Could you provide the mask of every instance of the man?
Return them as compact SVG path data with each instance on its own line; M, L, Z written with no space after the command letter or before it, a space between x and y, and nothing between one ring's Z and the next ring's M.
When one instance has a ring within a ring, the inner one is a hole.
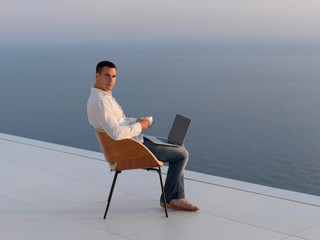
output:
M87 110L89 122L96 129L105 131L109 136L115 140L119 140L127 138L134 138L144 144L156 156L158 160L169 163L166 181L164 187L166 198L168 208L179 210L195 211L200 209L198 207L193 205L185 198L184 189L184 180L183 173L188 160L189 154L187 150L183 147L170 147L154 144L148 140L143 138L142 131L149 128L149 120L145 117L141 119L139 118L130 118L126 117L121 107L112 96L112 90L116 82L117 67L111 62L107 61L98 62L96 69L96 81L93 88L91 88L91 93L87 105ZM160 205L164 208L164 200L162 195L160 201Z

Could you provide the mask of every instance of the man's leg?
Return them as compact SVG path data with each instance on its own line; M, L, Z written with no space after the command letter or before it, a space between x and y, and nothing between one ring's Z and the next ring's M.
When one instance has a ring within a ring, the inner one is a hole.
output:
M189 155L188 151L183 147L173 147L161 145L154 144L145 138L144 144L157 158L158 160L169 163L169 167L168 169L167 176L164 188L166 197L166 202L170 204L167 206L175 209L186 210L196 210L200 209L191 204L185 199L184 184L184 179L183 175L185 167L188 161ZM161 202L163 202L163 196L161 196Z

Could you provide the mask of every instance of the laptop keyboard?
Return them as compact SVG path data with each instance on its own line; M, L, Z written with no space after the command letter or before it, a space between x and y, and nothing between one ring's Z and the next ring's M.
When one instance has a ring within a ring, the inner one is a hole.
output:
M172 142L166 139L160 138L156 138L159 140L164 143L172 144Z

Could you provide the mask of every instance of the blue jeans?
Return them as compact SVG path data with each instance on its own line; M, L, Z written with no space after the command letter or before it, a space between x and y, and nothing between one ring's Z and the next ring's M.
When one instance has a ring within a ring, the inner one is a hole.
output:
M189 152L183 147L173 147L155 144L148 140L149 139L144 138L144 145L156 156L159 161L165 162L169 164L169 168L168 168L166 180L164 188L166 198L166 202L169 203L171 199L178 199L185 198L184 185L184 177L183 175L185 167L188 161L189 156ZM163 195L159 201L164 202Z

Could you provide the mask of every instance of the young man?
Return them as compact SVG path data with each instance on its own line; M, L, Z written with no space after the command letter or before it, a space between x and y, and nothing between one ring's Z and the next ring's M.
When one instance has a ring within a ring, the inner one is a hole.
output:
M192 205L185 197L184 190L184 180L183 173L189 157L188 151L183 147L170 147L154 144L148 140L143 138L142 131L149 128L149 120L145 117L141 119L139 118L130 118L126 117L121 107L112 96L112 90L116 82L117 67L111 62L107 61L98 62L96 69L96 81L93 88L91 88L91 93L87 105L87 110L89 122L96 129L105 131L109 136L115 140L118 140L128 138L134 138L144 144L156 156L158 160L169 163L169 166L166 180L164 188L168 207L177 210L195 211L200 209L196 206ZM160 204L163 208L163 196L160 197Z

